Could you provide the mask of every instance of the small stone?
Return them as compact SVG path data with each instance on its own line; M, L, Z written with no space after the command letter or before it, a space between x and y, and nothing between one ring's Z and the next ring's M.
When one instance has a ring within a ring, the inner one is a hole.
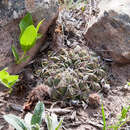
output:
M90 106L94 108L97 108L100 104L100 96L96 93L92 94L89 95L89 100L88 98L89 102L88 101L89 106Z
M110 85L109 84L105 84L101 87L103 88L103 91L106 95L108 93L110 89Z
M33 73L29 70L27 70L24 72L24 76L27 81L33 81L34 79Z

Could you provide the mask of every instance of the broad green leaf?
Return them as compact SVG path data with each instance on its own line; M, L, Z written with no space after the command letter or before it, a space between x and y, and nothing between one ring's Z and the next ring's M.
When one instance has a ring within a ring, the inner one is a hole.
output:
M20 118L14 115L10 114L6 115L4 115L4 119L10 124L17 130L27 130L27 127L24 121Z
M9 88L13 86L18 80L19 76L17 75L14 75L7 77L8 83Z
M22 35L21 34L20 41L21 47L23 51L27 51L30 50L35 43L36 42L37 34L36 30L34 26L35 25L30 25L30 26L26 28Z
M5 71L9 68L4 68L4 69L0 71L0 79L2 79L6 76L8 76L8 72Z
M26 28L31 25L33 25L33 22L32 17L30 13L27 13L25 17L24 15L24 17L21 21L19 25L21 32L22 34Z
M39 33L37 33L37 39L43 38L42 37L43 35Z
M35 107L33 116L32 117L31 124L34 125L39 124L40 125L42 121L44 110L45 112L44 108L44 104L42 102L38 102Z
M20 76L16 75L11 76L9 75L7 76L2 79L2 83L9 88L10 88L18 81L18 77Z
M46 19L42 19L44 20L41 20L38 24L36 28L37 34L41 25L44 21Z
M12 52L15 58L15 61L18 61L19 60L19 56L14 45L12 45Z
M19 76L17 75L9 75L9 74L6 70L8 69L6 68L1 71L0 72L0 79L1 83L3 83L6 87L11 88L18 80Z

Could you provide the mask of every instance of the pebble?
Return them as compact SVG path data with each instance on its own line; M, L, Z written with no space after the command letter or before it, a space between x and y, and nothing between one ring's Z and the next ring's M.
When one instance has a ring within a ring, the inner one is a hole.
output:
M110 85L109 84L105 84L101 87L103 88L103 92L106 94L108 94L108 93L110 90Z
M27 70L24 72L24 76L27 81L33 81L34 79L33 72L32 74L31 70Z
M88 98L88 102L89 106L94 107L92 108L97 108L100 104L100 96L96 93L92 94L90 94Z

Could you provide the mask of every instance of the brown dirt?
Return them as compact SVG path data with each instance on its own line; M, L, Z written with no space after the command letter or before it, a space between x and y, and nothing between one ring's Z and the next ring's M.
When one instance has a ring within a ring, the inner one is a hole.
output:
M60 117L64 117L65 121L64 123L64 127L70 130L94 130L98 130L102 129L102 120L101 105L97 108L96 109L92 107L88 106L78 105L71 105L67 103L64 106L64 102L57 106L59 107L59 105L62 109L65 108L72 107L72 112L68 115L69 114L64 114ZM122 91L122 88L118 87L112 86L107 95L102 94L104 93L99 93L100 101L103 103L106 117L108 126L109 125L113 124L118 121L117 120L117 119L121 112L123 106L129 106L130 104L130 92ZM14 92L10 95L6 95L5 96L4 91L1 90L0 105L0 126L4 126L5 127L1 130L7 130L7 124L2 118L3 115L9 113L10 113L21 116L24 114L21 111L26 101L26 98L31 89L25 88L28 86L22 85L24 86L20 91L16 89L16 90L12 91ZM44 103L47 108L50 108L51 106L54 102L50 100L46 100ZM124 126L126 130L127 127L128 128L130 122L128 122L128 124ZM130 113L128 113L128 117L130 117ZM50 101L50 105L49 103Z

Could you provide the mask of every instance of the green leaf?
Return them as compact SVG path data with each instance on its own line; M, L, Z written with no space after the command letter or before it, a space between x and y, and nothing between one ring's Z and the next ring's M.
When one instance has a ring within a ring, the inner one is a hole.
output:
M38 102L35 107L33 116L32 117L31 124L34 125L39 124L40 125L42 121L44 110L45 112L44 108L44 104L42 102Z
M127 82L128 86L130 86L130 82Z
M42 19L44 20L41 20L38 24L36 28L37 33L38 32L41 25L44 21L46 19Z
M28 56L24 57L24 58L20 60L20 63L24 62L31 56Z
M125 119L127 114L127 110L124 106L121 112L121 116L120 120Z
M43 38L42 37L43 35L39 33L37 33L37 39Z
M30 13L27 13L25 17L24 15L24 17L21 21L19 25L21 32L22 34L26 28L31 25L33 25L33 22L32 17Z
M19 59L19 56L14 45L12 45L11 49L12 47L12 52L15 58L16 63Z
M102 105L102 112L103 124L104 125L103 130L106 130L106 121L104 109L103 104Z
M20 118L14 115L10 114L6 115L4 115L4 119L10 124L17 130L27 130L27 127L24 121Z
M126 118L127 114L130 109L130 105L128 108L123 107L122 112L121 110L121 114L120 121L121 121Z
M37 125L32 125L32 126L31 130L41 130L39 124L35 124Z
M61 127L63 120L62 118L59 123L59 124L55 130L59 130L60 126Z
M8 72L5 71L9 68L4 68L4 69L0 71L0 79L2 79L6 76L8 76Z
M26 28L22 35L21 34L20 41L21 47L23 51L27 51L30 50L35 43L37 38L37 33L35 28L34 25L30 25L30 26Z
M58 119L56 114L52 113L50 117L48 114L45 120L47 125L48 130L59 130L60 126L61 127L63 120L63 119L59 121L61 122L58 122Z
M114 128L112 129L117 130L127 122L126 117L127 119L127 114L130 109L130 106L126 108L124 106L121 112L121 117L120 117L118 122L115 124L111 126L108 126L108 128Z
M5 85L6 87L11 88L18 80L19 76L17 75L9 75L9 74L6 70L8 69L6 68L1 71L0 72L0 79L1 83Z
M114 130L118 128L118 126L113 125L111 126L106 127L109 128L113 128Z

